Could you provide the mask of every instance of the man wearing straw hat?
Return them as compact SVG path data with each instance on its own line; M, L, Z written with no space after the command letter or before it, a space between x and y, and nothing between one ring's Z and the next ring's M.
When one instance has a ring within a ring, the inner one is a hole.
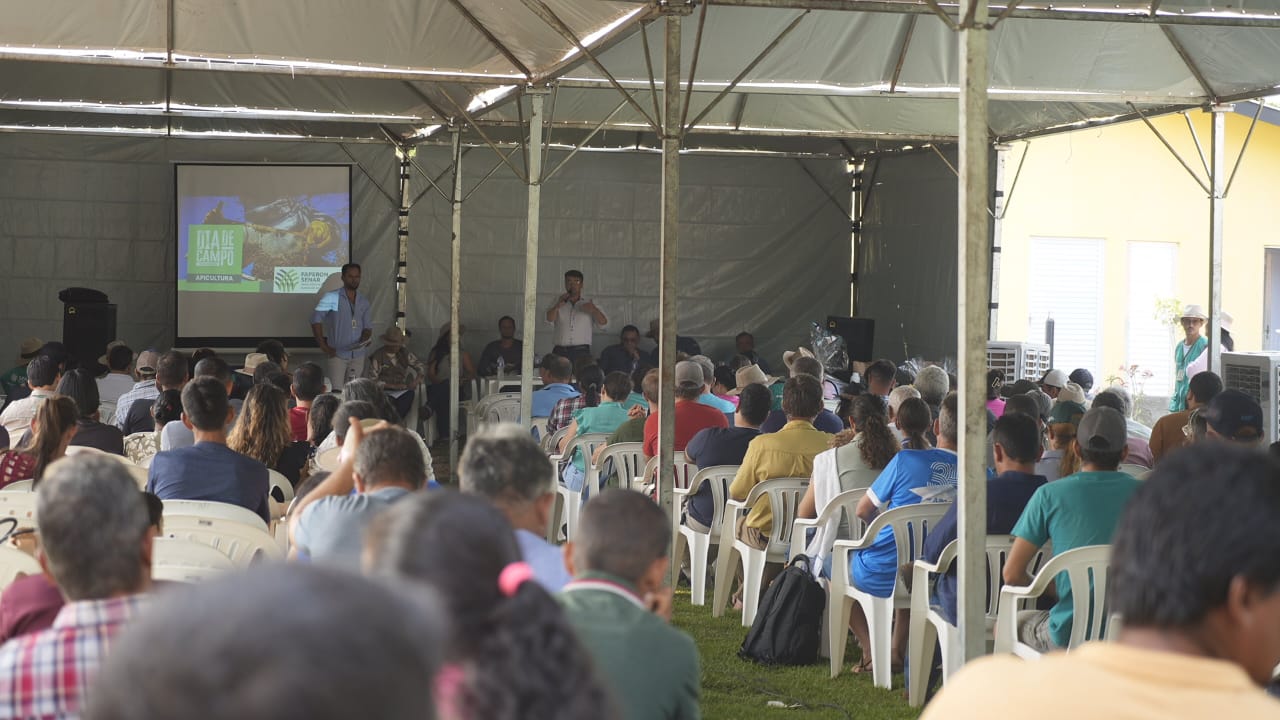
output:
M1190 378L1198 373L1208 369L1208 341L1203 332L1208 317L1203 307L1198 304L1190 304L1185 307L1180 319L1180 323L1185 335L1184 340L1176 345L1174 350L1175 370L1175 386L1168 408L1170 412L1178 412L1186 409L1186 396Z
M365 377L377 380L391 399L401 417L407 417L412 409L417 386L426 374L425 365L411 352L405 346L406 336L398 326L392 325L381 337L384 345L368 357L365 369Z

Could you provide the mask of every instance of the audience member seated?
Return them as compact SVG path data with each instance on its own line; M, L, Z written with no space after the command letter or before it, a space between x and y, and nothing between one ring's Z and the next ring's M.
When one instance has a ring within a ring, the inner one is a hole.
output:
M908 397L899 405L894 421L897 431L902 437L901 445L902 449L916 450L928 450L934 446L927 435L933 432L932 427L935 423L928 406L920 397Z
M955 489L957 480L958 398L952 393L944 396L938 417L934 421L934 432L938 441L937 447L923 450L906 449L897 453L872 484L856 508L856 515L869 524L882 512L923 502L949 500L947 488ZM850 559L850 581L860 590L876 597L890 597L894 589L898 569L895 538L891 527L885 527L867 549L853 553ZM871 668L870 638L866 616L861 605L855 603L849 624L863 654L854 672L869 672ZM891 667L900 667L903 663L908 624L907 611L897 611L893 627ZM901 406L903 411L923 400L909 399Z
M1040 720L1163 720L1167 718L1280 718L1280 704L1259 689L1270 681L1280 655L1280 531L1280 494L1275 467L1261 454L1216 443L1175 452L1134 490L1114 533L1107 590L1109 611L1123 618L1119 635L1031 663L1007 654L979 659L950 681L924 712L925 720L946 720L1028 716L1029 707Z
M450 432L449 417L451 390L451 341L450 324L446 322L442 327L438 338L428 355L426 366L428 384L427 391L427 402L433 413L436 420L437 431L440 437L448 437ZM459 380L460 399L466 399L469 382L477 376L471 356L460 344L459 371L460 375ZM460 324L459 335L465 334L465 325Z
M276 339L268 339L260 341L254 350L259 353L266 355L267 360L277 365L283 372L288 372L289 364L289 356L282 342Z
M221 383L227 390L228 396L232 392L234 381L234 373L226 362L216 356L203 359L195 365L195 377L210 377ZM180 422L167 424L161 432L160 451L166 451L183 447L189 447L195 443L195 435L191 429ZM232 412L232 418L227 427L228 435L235 425L243 400L229 401Z
M564 558L575 578L559 597L570 623L594 660L602 681L609 687L618 704L621 718L632 720L699 718L700 674L698 648L690 636L670 625L673 597L672 588L665 585L669 564L671 524L661 509L645 495L622 489L609 489L584 506L579 532L565 547Z
M863 374L863 379L866 384L868 393L878 397L887 405L889 396L896 386L896 368L890 360L880 359L869 364Z
M459 462L459 478L462 491L476 494L490 501L504 514L514 530L522 558L532 568L536 580L549 592L559 592L571 579L560 548L547 542L544 538L556 497L554 473L542 450L526 431L514 424L504 423L484 427L474 436L469 438Z
M778 478L809 478L812 474L814 457L828 449L832 435L814 428L813 421L822 408L822 386L816 378L800 372L787 380L782 403L789 422L775 433L761 434L751 441L729 489L730 499L744 501L754 487L765 481ZM773 523L772 508L767 496L761 496L744 517L738 519L735 536L749 546L758 549L766 549ZM766 569L761 587L762 592L781 568L771 563Z
M919 391L912 385L899 385L890 392L887 403L887 416L889 427L901 444L906 438L899 428L896 421L899 408L904 400L911 398L920 399Z
M1086 395L1087 398L1092 396L1092 391L1094 384L1094 379L1092 374L1087 368L1075 368L1068 376L1068 380L1079 385Z
M1260 447L1264 437L1263 413L1259 403L1241 391L1232 389L1217 394L1207 405L1201 413L1207 425L1206 437L1213 440L1230 442L1253 448Z
M295 487L304 479L303 475L311 450L305 441L293 441L290 432L287 407L287 396L273 385L258 385L250 390L242 407L240 415L228 437L228 447L236 452L256 460L282 474Z
M622 372L612 372L604 378L604 396L596 407L585 407L575 412L567 433L560 443L560 450L564 452L578 435L594 433L612 433L629 418L624 404L631 391L631 381L629 376ZM575 450L563 472L563 480L566 487L575 491L580 490L585 480L587 460L580 448Z
M617 372L623 372L631 375L636 372L641 365L649 363L649 359L639 348L640 334L638 328L633 325L625 325L620 334L620 343L604 348L600 355L599 365L606 373Z
M733 403L727 400L717 397L712 391L715 381L715 365L706 355L695 355L689 359L701 368L703 375L704 389L697 401L702 404L715 408L730 418L735 410Z
M913 383L914 387L919 391L920 397L930 409L932 418L936 419L938 415L942 401L950 390L950 379L943 368L936 366L926 366L919 371Z
M68 397L53 394L41 403L31 424L31 436L27 443L0 453L0 488L20 480L34 479L37 485L48 467L63 456L78 430L78 411L74 402Z
M108 346L106 354L98 359L100 363L108 368L108 374L96 380L101 402L114 408L119 398L134 387L135 380L132 371L134 356L133 351L121 341L114 341L113 345ZM113 420L115 415L105 419Z
M888 426L883 397L865 393L852 399L849 417L852 427L835 435L831 440L832 448L815 455L810 483L797 508L797 518L816 518L835 496L843 492L870 487L901 448ZM806 547L805 554L812 560L814 571L824 567L838 533L849 538L848 529L837 519L818 529Z
M500 364L503 375L520 375L523 352L523 342L515 338L516 323L513 317L503 316L498 320L499 338L486 345L480 356L478 368L481 377L498 376Z
M727 365L721 364L714 367L714 378L711 389L712 394L716 397L731 404L736 408L738 404L738 398L735 392L737 388L735 371L730 369Z
M1069 381L1068 375L1064 371L1057 369L1052 369L1046 372L1039 383L1039 389L1044 392L1052 399L1057 399L1061 390Z
M987 389L986 394L987 398L986 407L997 419L1003 415L1006 403L1005 399L1001 397L1000 392L1005 384L1005 377L1003 371L996 369L988 370L987 377Z
M77 430L70 445L88 447L117 455L124 456L123 435L119 429L114 426L99 422L99 401L97 381L90 370L81 368L66 372L58 384L57 393L71 398L76 405L79 416L77 423Z
M38 558L44 571L51 576L67 601L48 629L18 637L0 647L0 718L79 718L84 698L118 631L141 611L141 594L150 588L152 545L155 532L149 522L147 505L126 468L114 459L82 454L58 464L39 485L36 498L41 544Z
M1187 431L1192 413L1200 411L1218 394L1223 390L1222 380L1217 374L1209 371L1203 371L1190 378L1185 402L1188 409L1167 414L1158 419L1152 429L1149 444L1154 462L1158 464L1164 456L1190 442L1190 435Z
M11 438L18 439L29 430L38 408L50 397L54 395L61 375L55 362L48 356L38 355L28 363L26 371L26 380L31 392L27 397L8 403L4 410L0 415L0 423L6 430Z
M1047 430L1048 445L1035 467L1035 473L1044 477L1051 482L1078 472L1081 467L1081 459L1075 448L1079 424L1086 411L1082 404L1072 401L1059 400L1053 404L1046 424Z
M426 481L427 472L417 445L406 430L389 426L365 434L359 420L340 410L334 421L347 420L349 428L344 441L344 459L339 468L295 505L291 522L292 552L316 562L356 569L360 567L364 533L372 518L422 488Z
M295 402L295 406L289 409L289 422L291 437L294 441L307 441L309 437L308 419L311 408L317 397L324 394L324 386L323 369L316 363L307 362L302 364L294 371L289 392Z
M375 717L381 720L431 720L438 716L429 687L438 672L444 631L439 604L410 588L386 584L332 569L280 564L260 567L165 593L120 639L90 692L86 717L101 720L244 720L255 718L334 720ZM262 622L265 608L296 608L289 612L273 613L271 622Z
M691 438L685 449L686 458L700 469L716 466L738 466L743 462L750 444L759 434L759 426L767 415L772 402L772 395L765 386L754 382L742 389L738 396L739 402L733 427L711 427L701 430ZM714 500L710 484L704 484L689 498L685 506L684 524L703 533L709 533L714 511Z
M808 347L802 346L794 351L787 351L783 353L783 360L792 378L800 371L817 377L822 385L824 399L835 399L839 394L841 388L830 378L826 374L821 362ZM780 387L774 385L775 403L774 410L781 410L780 400L782 391ZM801 364L801 369L797 370L795 365L797 360L814 360L813 364L805 362Z
M639 365L636 371L631 374L633 388L626 404L629 412L636 408L640 408L635 412L647 411L647 402L642 392L642 388L643 380L649 371L655 369L646 362ZM631 417L636 417L634 412Z
M362 408L367 404L369 414L357 415L362 419L380 419L397 426L402 424L399 415L386 396L374 381L364 378L357 378L347 383L342 392L343 403L358 402ZM332 431L320 443L316 450L317 454L340 445L347 428L347 422L335 416L332 420ZM430 452L421 436L416 432L409 430L409 434L419 446L427 470L428 484L433 484L435 480Z
M183 423L194 432L196 442L192 446L161 452L155 456L149 469L147 489L162 499L201 500L224 502L241 506L257 513L267 524L271 520L268 502L269 478L266 465L227 448L227 425L234 414L229 404L225 385L212 377L200 377L188 384L182 391Z
M1055 555L1083 546L1110 544L1121 510L1139 484L1134 477L1116 470L1126 455L1126 429L1123 416L1112 408L1099 406L1088 411L1080 421L1074 446L1083 463L1081 471L1050 483L1036 490L1012 532L1016 539L1003 570L1004 582L1022 587L1030 582L1026 569L1039 548L1051 540ZM1058 601L1050 611L1023 610L1018 617L1018 639L1042 652L1067 647L1072 627L1072 590L1069 579L1064 573L1056 579Z
M330 394L324 394L317 397L310 406L307 417L307 442L313 447L313 452L327 438L333 434L333 417L342 401L338 396Z
M576 412L584 408L593 408L599 405L604 387L605 375L598 365L592 364L584 367L578 373L578 386L582 392L578 395L564 398L557 401L551 411L545 428L549 434L570 425Z
M445 606L449 636L443 643L445 665L434 681L434 698L442 718L551 718L577 720L618 717L591 658L553 597L534 578L534 571L521 558L521 548L503 514L489 502L466 493L442 492L415 496L391 509L370 532L366 549L367 566L374 572L423 583L436 591ZM421 683L403 683L422 689Z
M1111 385L1103 391L1109 392L1117 396L1123 403L1122 413L1126 420L1127 432L1131 438L1139 438L1149 445L1153 429L1134 419L1134 403L1128 389L1121 385Z
M657 318L650 322L649 330L644 336L655 341L655 346L650 353L650 362L656 367L660 367L660 337L661 333L660 322ZM702 354L699 343L694 339L690 337L677 335L675 342L677 354L682 353L688 358Z
M1147 469L1154 467L1154 461L1147 441L1130 431L1128 434L1126 463L1140 466ZM1093 401L1092 407L1110 407L1118 411L1128 420L1129 407L1127 401L1127 392L1117 392L1117 388L1109 388L1097 394Z
M39 632L52 627L57 616L66 603L61 591L51 577L45 573L21 576L7 586L0 595L0 645L18 636ZM153 494L141 492L147 507L149 523L157 536L163 536L163 502Z
M1039 450L1039 436L1035 419L1020 413L1012 413L997 419L993 431L996 477L987 480L987 535L1006 535L1011 533L1035 491L1047 482L1046 477L1034 473L1035 458ZM922 558L929 562L936 562L942 551L949 543L957 538L958 504L954 504L937 524L929 532L922 550ZM933 592L933 597L944 618L953 625L957 624L956 613L957 578L954 565L945 575L938 577Z
M756 351L754 336L749 332L744 331L735 336L735 357L741 357L745 358L748 364L755 364L765 374L769 373L769 366L761 354ZM725 364L732 364L734 358L730 358Z
M784 379L766 374L758 365L748 364L735 371L735 386L740 389L752 384L761 384L770 390L772 400L771 410L781 410L781 394Z
M367 378L357 378L347 383L342 390L342 402L353 401L360 401L367 402L374 406L380 418L393 425L403 426L403 420L390 400L375 381Z
M823 376L823 369L821 363L812 357L800 356L793 358L789 366L793 377L803 374L820 380ZM844 422L833 412L821 406L819 414L813 420L813 425L820 431L831 434L839 433L845 429ZM773 433L781 429L790 420L783 409L774 409L759 429L761 433Z
M366 362L364 376L378 382L390 397L394 406L401 417L407 417L412 410L416 395L416 390L421 380L426 377L426 369L422 362L405 346L406 338L404 332L398 327L394 325L387 329L381 338L385 344L369 356Z
M598 447L591 461L594 463L607 446L623 442L644 442L648 415L658 413L660 375L657 369L649 369L644 375L640 383L644 405L636 405L628 408L628 418L609 437L605 445ZM634 391L630 397L634 398Z
M126 457L136 465L146 462L160 451L162 429L172 422L180 422L182 411L180 390L166 390L153 401L152 411L154 430L131 434L124 437L123 443Z
M17 365L0 376L0 393L6 396L6 405L21 397L25 397L25 393L29 393L29 387L27 383L27 368L31 360L38 356L44 344L38 337L28 337L20 343L19 355Z
M156 367L154 384L151 388L152 394L142 393L125 408L117 406L117 426L127 435L148 430L154 426L151 411L155 396L167 389L182 390L189 377L189 368L186 357L180 352L171 350L159 356L155 363ZM121 398L120 403L125 402L125 398L138 392L136 385L134 389Z
M681 361L676 364L674 375L676 383L674 408L675 420L673 451L684 451L692 437L704 428L715 427L723 428L728 427L728 421L723 413L714 408L697 402L705 387L702 368L696 363L689 361ZM650 413L645 421L643 453L647 457L654 457L657 453L659 418L655 402L655 411Z
M570 383L572 379L572 365L568 358L554 354L549 354L543 357L540 369L540 377L544 385L532 393L532 417L549 417L557 403L562 399L578 397L581 392Z

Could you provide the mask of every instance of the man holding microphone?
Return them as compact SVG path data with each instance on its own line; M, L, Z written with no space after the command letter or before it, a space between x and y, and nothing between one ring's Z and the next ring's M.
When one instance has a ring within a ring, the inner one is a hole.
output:
M594 329L604 329L609 321L604 312L590 300L582 297L584 276L580 270L568 270L564 276L566 290L546 312L546 320L554 326L553 336L555 344L551 352L573 361L582 356L591 354L592 336Z

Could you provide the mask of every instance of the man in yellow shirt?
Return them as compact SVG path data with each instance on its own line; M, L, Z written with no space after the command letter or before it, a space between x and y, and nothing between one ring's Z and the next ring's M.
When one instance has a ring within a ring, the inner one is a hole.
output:
M812 422L823 409L823 388L818 378L805 374L798 374L787 380L783 393L783 408L788 421L778 432L763 434L752 440L730 487L730 497L735 500L745 500L755 486L769 479L811 476L814 456L828 449L832 435L816 429ZM754 548L766 549L773 522L771 507L767 496L761 496L745 517L740 519L736 529L737 537ZM762 591L780 570L776 563L766 567Z
M1131 497L1113 538L1108 610L1123 617L1123 626L1114 642L1087 644L1069 654L1054 653L1032 663L1008 655L978 660L955 677L927 708L922 720L1033 717L1039 720L1213 718L1280 718L1280 704L1262 691L1280 661L1280 494L1280 475L1266 455L1223 443L1203 443L1171 453Z

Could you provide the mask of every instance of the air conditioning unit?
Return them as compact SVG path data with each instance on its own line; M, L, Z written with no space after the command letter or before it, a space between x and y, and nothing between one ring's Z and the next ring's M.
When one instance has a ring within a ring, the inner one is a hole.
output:
M987 342L987 366L989 370L999 370L1003 372L1006 383L1012 383L1020 379L1028 379L1038 382L1050 369L1050 346L1046 344L1032 343Z
M1238 390L1255 399L1262 408L1266 441L1268 444L1280 439L1280 380L1280 352L1222 352L1222 376L1224 388Z

